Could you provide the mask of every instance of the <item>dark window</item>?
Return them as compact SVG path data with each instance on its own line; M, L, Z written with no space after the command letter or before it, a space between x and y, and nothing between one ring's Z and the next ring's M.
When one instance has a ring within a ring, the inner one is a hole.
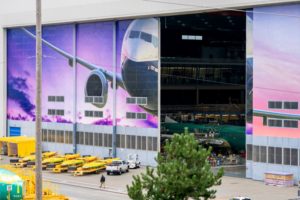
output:
M246 148L247 152L246 151L247 154L247 160L252 160L252 145L251 144L247 144L247 150Z
M126 99L126 103L129 104L136 104L136 98L134 97L127 97Z
M142 39L147 42L150 43L152 43L152 35L144 32L141 32L141 39Z
M93 103L93 97L91 96L86 96L85 98L85 102L88 103Z
M153 137L153 151L157 151L157 137Z
M103 117L103 112L101 111L94 111L94 117L98 117L101 118Z
M137 136L137 149L139 150L143 149L141 147L141 136Z
M125 135L121 135L121 148L125 148Z
M129 35L129 38L139 38L140 32L138 31L131 31Z
M55 102L55 96L48 96L48 101L51 102Z
M298 109L298 102L284 102L284 109Z
M130 148L130 140L131 136L130 135L126 135L126 148Z
M298 164L298 149L291 149L291 165L297 166Z
M268 119L268 126L271 127L282 127L282 120L274 119Z
M135 135L131 135L131 139L130 146L131 149L135 149L136 147L136 136Z
M260 162L265 163L266 163L267 159L266 161L267 157L267 150L266 146L260 146Z
M298 121L294 120L284 120L284 127L291 128L298 128Z
M42 141L47 142L47 130L46 129L42 129Z
M282 102L280 101L269 101L268 104L268 108L273 109L282 109Z
M284 164L286 165L290 165L290 155L291 157L290 153L291 154L290 149L291 148L284 148Z
M253 161L255 162L259 162L259 146L254 145L253 148Z
M120 134L117 134L116 143L116 145L119 149L121 146L121 138Z
M268 147L268 163L272 163L271 164L275 163L274 154L275 156L275 151L274 147Z
M276 147L275 150L275 163L278 164L282 164L282 148L278 147Z
M136 113L137 120L138 119L146 119L147 118L146 113Z
M64 96L56 96L55 98L56 102L64 102Z
M147 146L146 142L147 138L146 136L142 136L142 144L141 142L142 146L142 150L146 150L147 149L146 146Z

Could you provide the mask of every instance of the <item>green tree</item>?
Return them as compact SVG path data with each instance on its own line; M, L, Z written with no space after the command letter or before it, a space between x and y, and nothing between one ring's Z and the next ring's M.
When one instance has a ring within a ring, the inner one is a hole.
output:
M211 152L211 149L206 149L199 145L193 134L189 134L186 130L184 134L175 134L172 139L167 141L164 147L165 152L163 156L160 152L156 160L158 164L156 170L148 167L145 174L138 175L133 177L132 185L127 187L129 197L134 200L187 200L188 198L197 199L211 199L215 198L216 190L212 189L212 186L221 184L221 178L223 174L223 169L221 169L215 174L211 171L211 167L208 161L208 158Z

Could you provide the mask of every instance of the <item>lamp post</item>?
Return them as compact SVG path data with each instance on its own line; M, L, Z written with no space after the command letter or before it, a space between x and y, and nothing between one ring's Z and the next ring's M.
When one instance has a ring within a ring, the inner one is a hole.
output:
M42 121L41 116L41 108L42 78L42 44L41 37L42 33L41 12L41 0L36 0L36 117L35 121L36 139L36 150L35 148L36 155L35 162L36 166L35 171L35 190L36 200L42 200L42 160L41 139L41 125Z

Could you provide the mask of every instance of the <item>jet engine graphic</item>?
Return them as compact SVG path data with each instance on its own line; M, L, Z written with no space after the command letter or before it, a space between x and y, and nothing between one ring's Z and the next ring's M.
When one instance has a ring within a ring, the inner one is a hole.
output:
M107 101L108 86L108 82L104 74L99 70L93 70L89 76L86 82L85 89L85 94L86 98L91 96L91 100L86 100L86 102L90 102L96 106L100 108L104 107ZM98 96L98 100L97 98Z
M158 83L158 48L159 44L158 35L158 20L154 18L150 18L148 19L141 19L133 20L126 31L122 42L121 59L121 66L122 70L121 74L116 74L116 82L117 88L121 87L128 92L131 97L147 97L147 103L139 106L148 112L157 115L158 99L157 95ZM105 69L104 67L93 64L83 59L70 54L55 46L42 38L43 43L66 58L68 61L70 66L73 66L74 62L78 63L91 71L91 72L87 79L85 87L85 101L91 103L99 108L104 107L107 101L108 87L108 82L112 83L114 78L113 73ZM37 37L26 29L22 28L27 34L33 38Z

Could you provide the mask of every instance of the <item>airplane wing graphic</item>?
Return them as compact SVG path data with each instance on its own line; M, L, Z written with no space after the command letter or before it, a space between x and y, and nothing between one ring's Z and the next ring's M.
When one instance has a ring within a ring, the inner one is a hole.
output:
M92 64L85 60L78 57L74 57L74 56L66 52L47 41L43 39L42 40L43 44L47 45L49 47L66 58L67 58L70 66L72 66L73 62L73 60L78 63L90 70L99 70L105 75L108 80L112 82L113 80L113 73L104 69L103 67ZM116 85L121 87L124 89L125 89L122 78L120 75L116 74ZM25 28L22 28L23 31L33 38L36 39L36 36Z
M300 120L300 114L291 114L287 113L277 112L262 110L253 110L253 116L264 117L272 118L285 119L289 119Z

